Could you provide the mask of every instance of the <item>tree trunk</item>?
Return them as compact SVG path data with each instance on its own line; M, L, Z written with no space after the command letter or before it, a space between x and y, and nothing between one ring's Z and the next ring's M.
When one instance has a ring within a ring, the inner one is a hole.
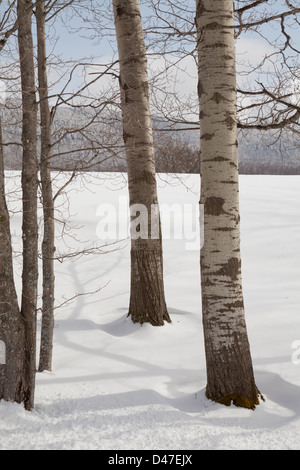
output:
M12 252L9 214L6 203L5 192L2 135L1 117L0 120L0 300L0 332L1 350L0 373L0 400L13 401L20 403L23 401L22 388L23 355L24 347L24 323L21 316L14 282Z
M40 165L41 185L43 204L43 209L44 231L42 247L43 279L43 289L42 318L39 371L52 370L52 357L53 343L54 321L54 290L55 286L54 267L54 262L53 258L55 249L54 243L55 239L54 214L54 207L50 165L51 139L51 122L48 98L47 65L45 23L45 2L42 0L36 3L37 38L38 54L38 72L41 130L41 158Z
M130 206L133 220L135 215L134 210L142 212L145 217L139 228L144 224L144 229L131 235L131 287L129 313L133 322L143 323L148 322L155 326L161 326L165 321L170 322L165 300L163 278L163 266L162 241L159 216L151 220L151 208L156 207L158 203L156 181L151 118L150 113L146 52L139 5L139 0L113 0L114 13L120 65L120 79L121 101L123 117L123 133L127 163L127 168ZM151 237L154 231L156 236Z
M25 334L24 403L26 409L31 410L34 405L34 397L36 366L36 322L37 300L38 260L38 239L37 206L38 167L37 160L37 106L35 92L35 84L32 35L31 30L32 8L32 0L18 0L17 7L18 20L19 24L18 33L22 95L22 111L23 115L22 128L22 145L23 149L22 176L23 221L22 228L23 250L22 296L21 313L25 323Z
M226 405L232 404L252 409L259 403L258 399L259 393L255 384L245 320L241 273L238 156L236 112L236 84L233 0L197 0L197 9L196 18L198 39L197 43L199 59L199 78L198 89L200 109L201 153L201 202L204 206L204 242L201 252L201 269L202 309L207 367L207 398Z

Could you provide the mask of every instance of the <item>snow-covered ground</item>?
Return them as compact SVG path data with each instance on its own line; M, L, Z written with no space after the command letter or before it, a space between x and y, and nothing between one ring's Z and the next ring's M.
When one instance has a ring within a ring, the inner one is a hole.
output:
M205 399L206 374L201 318L199 252L190 244L191 240L164 239L164 262L166 295L172 322L160 328L135 325L126 317L129 297L129 243L122 242L119 249L108 247L106 255L94 254L56 264L57 305L78 293L92 292L103 285L102 290L92 295L80 295L56 312L56 321L53 372L37 374L35 410L29 413L17 404L0 403L0 449L104 449L108 450L267 449L300 449L300 176L240 176L243 275L246 316L257 385L266 399L253 411L219 405ZM86 246L103 243L98 238L102 204L111 204L112 211L126 200L127 191L123 177L117 174L112 180L106 174L85 184L73 182L69 209L74 223L81 227L76 232ZM186 205L184 214L196 207L199 197L199 176L187 176L181 181L171 178L166 185L164 175L158 176L160 203ZM20 214L13 217L13 232L17 238ZM75 248L81 244L69 236L65 243ZM58 250L65 247L58 240Z

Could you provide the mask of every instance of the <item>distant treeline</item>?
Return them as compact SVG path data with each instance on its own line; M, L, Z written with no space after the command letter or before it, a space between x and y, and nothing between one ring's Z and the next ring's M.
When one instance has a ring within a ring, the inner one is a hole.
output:
M118 126L114 128L110 125L95 126L94 132L87 133L88 139L84 138L80 132L73 132L85 119L81 113L70 116L66 110L62 110L55 124L56 139L59 144L54 146L51 162L52 171L71 171L75 170L87 172L126 172L126 162L123 145L122 131ZM253 132L245 136L239 133L239 174L300 175L300 159L299 144L293 140L293 136L286 137L276 143L270 134L269 139L262 140L259 133ZM156 171L160 173L185 173L196 174L200 173L199 140L199 130L194 131L170 132L154 132ZM4 156L5 168L9 170L21 170L22 162L21 132L19 123L7 118L3 128ZM71 127L72 132L65 132L65 124L66 120ZM95 140L98 136L103 136L103 143ZM59 135L58 129L64 129Z
M264 163L260 164L248 162L240 162L239 167L239 173L241 174L256 175L254 174L269 175L300 175L300 165L293 167L286 165L274 164L268 163Z
M167 155L165 151L156 152L156 172L161 173L195 174L200 173L199 153L196 149L190 148L184 149L178 147L174 153L168 150ZM74 159L70 158L66 159L62 158L56 160L53 164L52 170L58 171L73 171L75 166L79 171L92 172L126 172L126 164L125 157L116 159L109 159L103 162L101 158L92 165L85 167L85 163L78 158ZM254 175L260 174L263 175L300 175L300 165L290 165L271 162L261 163L248 161L239 161L239 174ZM21 170L21 156L20 151L5 157L5 167L9 170Z

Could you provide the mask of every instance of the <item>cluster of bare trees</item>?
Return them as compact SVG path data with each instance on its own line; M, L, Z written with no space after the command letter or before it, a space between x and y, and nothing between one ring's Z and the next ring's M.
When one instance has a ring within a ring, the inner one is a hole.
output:
M21 187L22 191L22 281L19 306L17 293L15 287L9 216L6 200L5 187L4 156L5 144L1 141L1 302L0 339L5 346L5 364L1 364L0 398L10 401L23 402L26 409L31 410L34 405L35 378L36 372L38 289L38 258L42 258L42 319L39 370L51 370L54 321L54 302L55 298L54 285L55 222L54 205L56 198L63 188L53 193L50 168L51 159L59 145L61 138L56 138L53 128L53 118L60 104L71 98L60 95L56 95L56 104L50 108L49 102L48 69L46 47L46 21L73 2L52 2L21 0L6 3L2 18L2 30L1 53L10 39L17 39L18 62L18 76L4 76L8 84L14 82L18 83L21 108L19 115L22 131L21 142L11 142L22 147ZM39 240L38 201L40 194L43 208L43 237L41 249L39 251ZM97 144L94 140L91 145L84 147L85 163L92 164ZM9 109L13 100L16 108L18 99L14 94L3 106ZM67 126L60 129L60 136L76 131ZM84 167L76 162L72 168L71 180L77 172L77 166ZM87 132L88 124L85 123L84 128L77 127L76 132ZM88 86L84 83L77 96ZM7 90L12 94L12 86L8 86ZM71 76L76 66L71 67ZM36 29L35 37L33 29L34 25ZM40 136L40 153L38 142ZM91 121L96 118L92 116Z
M0 399L22 402L27 410L33 409L36 366L36 339L39 236L37 212L38 188L40 184L43 207L42 273L43 283L42 308L42 327L39 370L51 370L54 319L55 200L51 180L51 170L58 154L73 155L72 179L78 170L89 169L103 159L119 157L125 149L127 169L130 209L142 204L150 214L158 205L156 182L155 149L162 145L168 172L177 156L180 138L175 146L166 136L167 146L154 139L151 104L164 120L168 119L170 127L199 128L201 191L200 203L204 209L204 241L200 256L203 325L207 366L207 397L225 405L233 404L253 409L259 402L260 393L255 383L245 318L241 270L239 211L238 128L299 133L299 104L293 89L299 82L298 52L291 37L291 30L299 21L300 9L290 0L265 1L199 0L186 3L180 0L151 0L152 14L143 25L139 0L71 1L18 0L6 2L1 25L0 54L12 38L17 37L22 109L22 216L23 265L21 307L15 290L9 216L6 201L2 142L0 148L0 339L5 344L6 360L0 367ZM48 82L49 73L46 46L46 23L65 11L70 15L84 15L94 38L99 37L99 22L113 13L113 20L106 32L116 38L118 57L85 74L80 90L70 92L68 88L79 66L88 71L88 62L70 64L62 90L51 95ZM129 313L133 322L162 326L170 320L164 292L163 255L160 216L156 213L154 228L152 218L148 219L147 236L131 237L131 280ZM177 67L186 56L191 56L197 65L198 77L197 104L188 96L184 102L161 81L164 74ZM239 67L239 73L247 78L237 87L237 62L235 44L242 34L257 33L274 46L254 71L246 61ZM89 118L76 127L68 124L55 128L55 118L61 106L84 110ZM148 58L158 53L165 62L163 73L159 72L150 83ZM115 83L101 97L90 94L91 87L106 75ZM64 137L77 134L85 138L84 148L70 150L61 147ZM122 143L117 132L108 132L98 136L95 125L100 121L108 128L122 128ZM276 40L260 28L271 23L275 25ZM36 28L36 47L33 38L33 24ZM40 153L38 153L38 132L40 136ZM251 73L255 73L255 80L250 80ZM185 165L192 157L186 155Z

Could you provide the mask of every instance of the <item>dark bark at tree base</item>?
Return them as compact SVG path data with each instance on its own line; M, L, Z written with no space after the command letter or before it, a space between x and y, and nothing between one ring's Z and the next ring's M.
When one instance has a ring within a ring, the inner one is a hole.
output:
M23 386L24 382L22 374L24 365L23 362L23 350L22 346L24 339L23 330L17 329L15 331L11 330L13 326L7 324L7 328L10 328L9 334L7 336L1 335L1 340L6 344L6 363L0 365L0 400L4 400L10 402L22 403L24 400L24 391ZM18 308L14 314L19 315L19 311Z
M238 338L234 347L230 346L226 352L214 351L211 355L211 351L207 353L207 378L206 397L211 400L224 405L229 406L232 404L236 406L254 410L259 403L259 398L263 398L255 383L251 357L248 348L241 349L238 345L247 344L247 338ZM210 348L206 343L206 351Z
M217 398L217 399L211 396L210 396L208 392L206 392L206 397L211 400L223 405L228 406L234 405L235 406L254 410L259 403L259 398L263 399L262 394L261 396L258 390L254 395L250 397L246 397L238 394L231 394Z
M259 403L259 398L263 398L258 390L253 391L251 395L245 395L238 393L231 393L224 395L218 395L212 394L206 389L206 397L211 400L217 403L222 404L226 406L230 406L232 404L238 407L243 407L248 409L252 409L254 410Z
M163 326L165 322L171 323L165 300L162 269L162 256L161 251L157 245L152 249L143 244L138 248L134 247L131 251L131 293L129 311L128 315L134 323L149 323L155 326Z

